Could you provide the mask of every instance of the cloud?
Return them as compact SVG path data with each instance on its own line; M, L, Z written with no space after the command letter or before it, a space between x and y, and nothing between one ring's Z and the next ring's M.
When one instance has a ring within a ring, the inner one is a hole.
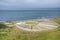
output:
M0 0L0 9L20 9L29 8L27 9L32 8L53 8L56 7L54 8L58 7L56 8L60 7L60 0Z

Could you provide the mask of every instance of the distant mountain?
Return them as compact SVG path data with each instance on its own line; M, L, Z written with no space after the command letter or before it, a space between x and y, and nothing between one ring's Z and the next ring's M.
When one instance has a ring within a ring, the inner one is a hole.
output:
M60 10L60 8L35 8L35 10ZM34 10L34 9L33 8L33 10Z
M29 9L25 8L25 9L19 9L19 10L60 10L60 8L29 8ZM18 9L15 9L15 11L18 10ZM2 10L2 11L5 11L5 10ZM11 10L9 10L10 12ZM1 10L0 10L1 11ZM6 10L7 11L7 10Z

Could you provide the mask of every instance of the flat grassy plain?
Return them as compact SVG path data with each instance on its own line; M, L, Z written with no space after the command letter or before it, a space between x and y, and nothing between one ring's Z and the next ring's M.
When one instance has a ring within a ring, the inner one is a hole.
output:
M32 32L24 31L19 29L14 26L12 27L8 27L2 24L0 24L0 40L60 40L60 27L56 29L51 31L41 32ZM55 20L57 23L60 23L60 18L56 18ZM59 24L59 25L60 25L60 24Z

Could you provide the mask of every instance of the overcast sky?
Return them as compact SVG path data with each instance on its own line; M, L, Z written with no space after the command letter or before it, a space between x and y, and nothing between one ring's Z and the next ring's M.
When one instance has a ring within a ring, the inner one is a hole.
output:
M20 9L24 9L37 8L60 8L60 0L0 0L0 10L12 10L16 9L14 10L18 9L16 10Z

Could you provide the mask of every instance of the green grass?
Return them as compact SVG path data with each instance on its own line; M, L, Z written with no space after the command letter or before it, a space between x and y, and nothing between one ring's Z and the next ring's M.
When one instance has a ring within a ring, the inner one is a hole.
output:
M26 21L26 24L36 24L36 21Z
M55 17L55 21L60 24L60 17L56 18Z
M60 40L60 28L57 29L52 31L46 32L29 32L20 30L20 32L18 29L14 28L15 29L11 28L5 28L7 29L2 29L3 31L1 32L7 32L5 33L1 33L0 31L0 40Z
M15 26L11 28L8 27L2 24L0 24L0 40L60 40L60 27L54 30L45 32L30 32L17 29ZM31 23L29 22L28 22L29 24ZM60 21L60 20L59 19L59 21ZM33 22L33 24L34 24L34 23Z

